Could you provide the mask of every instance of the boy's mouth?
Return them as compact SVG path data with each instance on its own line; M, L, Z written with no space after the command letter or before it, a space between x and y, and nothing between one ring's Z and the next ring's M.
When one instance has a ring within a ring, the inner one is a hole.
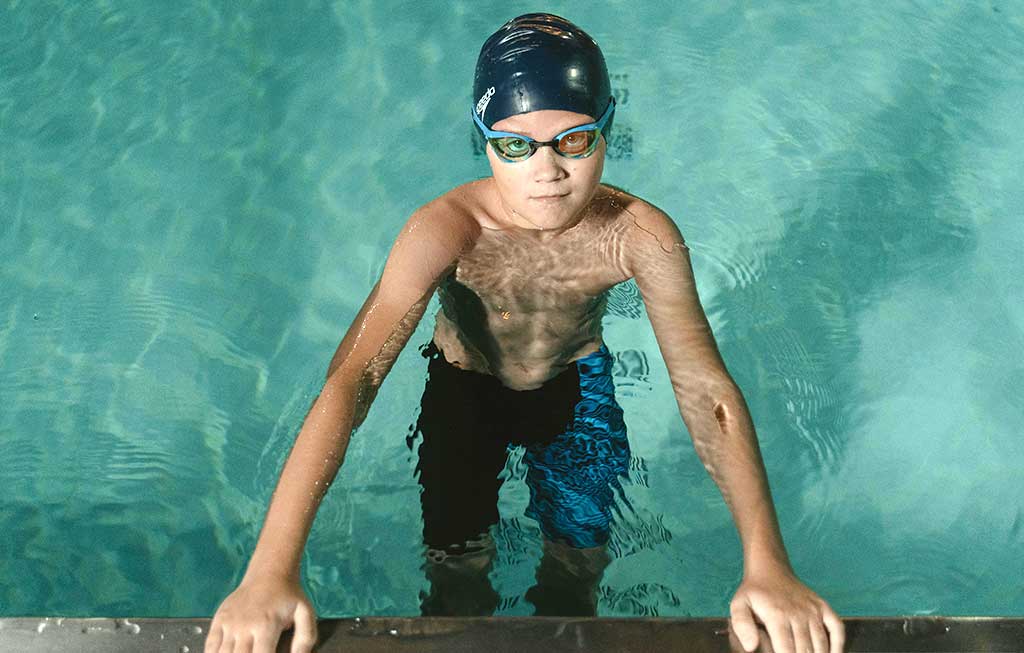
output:
M533 196L529 199L550 202L559 200L568 196L569 195L568 191L567 193L538 196Z

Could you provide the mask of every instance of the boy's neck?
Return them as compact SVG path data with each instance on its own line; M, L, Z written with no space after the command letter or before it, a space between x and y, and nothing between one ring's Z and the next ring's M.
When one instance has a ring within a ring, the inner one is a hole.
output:
M526 217L515 211L502 197L496 186L492 186L494 197L496 201L496 211L492 216L500 224L499 229L504 230L514 231L527 237L535 239L539 242L546 242L559 237L572 230L579 225L589 212L594 201L600 191L600 187L596 188L594 194L581 210L574 215L565 223L555 228L547 228L534 224Z

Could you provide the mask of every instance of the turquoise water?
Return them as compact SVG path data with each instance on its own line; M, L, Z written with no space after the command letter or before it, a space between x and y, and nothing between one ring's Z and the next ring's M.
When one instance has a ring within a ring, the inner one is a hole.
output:
M661 206L674 217L691 246L699 290L727 364L744 392L757 427L786 542L797 572L843 615L921 614L1000 615L1024 613L1024 490L1019 471L1024 465L1024 262L1024 138L1018 126L1024 94L1024 5L1018 2L607 3L382 3L209 2L6 2L0 6L0 414L0 615L209 616L243 573L279 470L332 352L379 273L389 244L412 209L459 183L489 174L485 160L475 155L466 113L478 44L511 15L545 8L580 22L604 46L619 103L616 144L604 178ZM722 615L742 573L739 544L727 509L692 449L635 286L617 287L605 327L635 459L600 596L601 615ZM304 563L308 588L321 616L416 614L422 588L418 487L405 437L415 419L426 366L410 345L384 386L314 526ZM493 584L504 599L499 614L523 615L540 549L538 525L522 515L528 497L523 483L505 483ZM428 341L433 318L420 325L411 345ZM524 473L514 458L507 474Z

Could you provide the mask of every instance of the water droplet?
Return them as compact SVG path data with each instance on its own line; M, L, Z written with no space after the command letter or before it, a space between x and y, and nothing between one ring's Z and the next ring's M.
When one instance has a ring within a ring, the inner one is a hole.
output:
M819 241L819 246L823 249L825 249L829 247L828 241L824 240Z
M798 258L796 260L795 258L795 263L800 266L804 265L804 261L802 259Z
M192 626L190 631L194 634L199 635L197 634L202 634L203 630L201 627L197 626Z
M38 313L34 313L33 316L33 320L37 320L39 319L39 315Z
M96 622L92 625L83 626L82 631L84 633L113 633L119 626L115 621L114 627L110 629L109 623L105 620L93 620Z
M189 653L190 650L188 646L187 645L183 645L180 649L180 653Z
M37 633L41 634L46 628L48 624L46 621L43 621L38 624L37 629L36 627Z
M141 630L141 627L137 624L133 623L126 619L121 619L116 622L115 629L119 629L123 628L129 632L134 635L138 634Z
M388 634L392 636L397 636L399 635L399 631L393 628L388 630Z

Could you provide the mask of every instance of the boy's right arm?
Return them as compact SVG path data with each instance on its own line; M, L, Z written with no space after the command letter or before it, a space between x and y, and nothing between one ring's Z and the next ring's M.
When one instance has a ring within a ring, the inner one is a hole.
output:
M475 222L445 202L436 201L415 212L396 239L382 273L331 360L324 386L308 413L282 471L257 544L240 586L221 603L211 625L204 652L227 651L274 651L281 632L294 625L296 630L291 652L310 651L316 639L315 614L300 585L301 554L319 506L342 463L352 429L361 423L379 386L419 322L436 287L476 236Z

